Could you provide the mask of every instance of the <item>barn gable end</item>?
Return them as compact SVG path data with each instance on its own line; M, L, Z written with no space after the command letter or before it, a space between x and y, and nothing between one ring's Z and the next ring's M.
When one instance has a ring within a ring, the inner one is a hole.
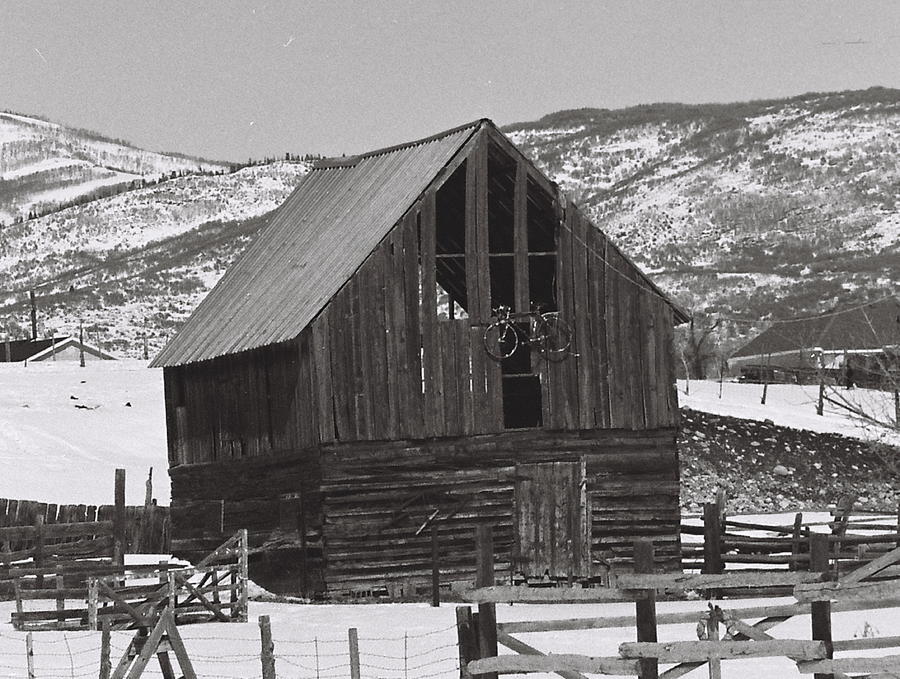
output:
M453 551L448 579L465 579L474 568L470 531L473 522L489 518L498 525L500 562L528 574L538 564L554 564L555 575L589 577L594 559L625 557L634 536L655 534L663 561L677 564L678 470L674 439L678 419L671 350L672 328L682 313L487 120L422 141L358 157L329 161L309 174L267 228L154 362L164 366L173 504L187 509L221 504L215 526L190 525L190 511L173 513L175 537L188 553L216 534L250 522L257 548L256 569L271 586L284 591L338 591L428 575L426 526L434 521ZM535 308L558 317L570 338L570 348L553 356L525 343L502 361L486 350L485 333L502 305L521 315ZM570 546L583 537L584 547L562 555L539 536L545 531L565 533ZM542 514L531 505L546 494L557 494L568 515Z

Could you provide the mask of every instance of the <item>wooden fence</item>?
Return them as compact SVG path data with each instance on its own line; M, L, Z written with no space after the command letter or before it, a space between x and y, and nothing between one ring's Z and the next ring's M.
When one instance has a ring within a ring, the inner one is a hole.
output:
M491 570L492 546L488 529L481 528L478 588L467 593L466 599L479 605L477 614L465 605L456 609L461 678L484 674L495 678L498 673L553 672L567 679L585 679L584 673L674 679L708 663L711 678L721 677L722 660L779 656L796 661L799 672L846 679L848 673L900 672L900 656L833 658L834 652L900 648L900 636L838 640L832 639L831 616L833 612L900 607L900 579L872 580L900 560L899 547L834 580L828 535L810 535L809 572L786 570L764 572L744 571L711 574L653 573L653 544L643 540L635 544L635 573L618 575L612 588L537 588L494 586ZM711 604L702 612L656 614L656 596L699 589L709 594L728 588L750 591L775 585L791 588L796 604L728 609ZM512 635L520 633L612 628L636 627L638 642L620 644L617 656L603 657L569 654L547 654ZM635 607L634 615L580 619L496 623L495 604L502 603L589 603L632 602ZM811 616L810 639L774 639L766 631L798 615ZM700 639L657 643L657 626L697 622ZM498 643L515 652L510 655L498 655ZM720 639L723 626L729 639ZM660 664L670 666L660 673ZM752 625L747 619L761 619Z

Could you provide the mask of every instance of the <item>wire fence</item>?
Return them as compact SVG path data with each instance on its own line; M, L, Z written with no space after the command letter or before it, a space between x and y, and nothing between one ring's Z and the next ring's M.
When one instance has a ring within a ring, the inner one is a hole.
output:
M352 657L348 634L340 635L333 631L320 635L290 636L285 628L274 630L272 639L276 676L294 679L350 679L354 662L358 665L360 679L448 679L459 675L459 666L455 623L429 630L387 635L369 635L364 632L358 636L358 655ZM31 677L35 679L86 679L100 677L102 645L100 632L76 632L52 631L31 633L30 647L26 633L0 629L0 679ZM254 626L231 627L223 632L221 625L205 624L179 628L197 679L262 679L261 638ZM109 652L113 668L127 652L134 631L110 632ZM143 677L163 677L161 669L154 660L143 671ZM29 647L33 674L29 674Z

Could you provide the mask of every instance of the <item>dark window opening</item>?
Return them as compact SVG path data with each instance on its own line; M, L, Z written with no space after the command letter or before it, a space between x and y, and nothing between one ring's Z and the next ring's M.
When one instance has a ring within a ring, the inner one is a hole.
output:
M464 160L460 165L438 190L436 194L436 254L441 255L453 254L458 255L464 255L466 248L466 232L465 215L466 193L466 164Z
M496 310L500 305L515 308L514 267L514 259L512 255L490 255L489 260L490 290L491 296L491 308Z
M532 371L531 351L525 340L528 335L529 326L528 322L516 323L518 342L517 347L510 333L505 342L501 342L501 350L504 355L512 351L514 352L500 363L503 376L514 375L531 375Z
M516 170L516 161L504 153L493 141L489 146L488 161L488 192L487 196L488 214L488 243L489 253L514 253L514 202Z
M532 255L528 256L529 294L529 298L534 308L542 312L557 311L558 307L556 299L556 254Z
M436 250L435 275L438 288L438 318L458 318L467 316L468 303L466 284L466 261L465 257L466 241L466 162L464 161L436 192L435 200L436 204L435 243Z
M527 197L528 201L527 214L528 249L530 253L555 252L557 248L556 243L556 227L557 219L553 203L553 199L529 177L527 188Z
M541 386L539 376L529 375L522 376L506 376L503 380L503 403L504 425L507 429L542 427Z

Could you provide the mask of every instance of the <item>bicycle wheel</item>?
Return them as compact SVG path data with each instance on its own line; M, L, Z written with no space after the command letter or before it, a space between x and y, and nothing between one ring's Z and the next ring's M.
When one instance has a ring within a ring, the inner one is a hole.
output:
M489 356L495 360L499 361L510 357L518 349L519 340L518 334L510 323L503 321L498 321L493 323L485 330L483 338L485 349Z
M561 320L556 313L540 314L542 322L538 324L536 341L543 356L548 360L557 361L564 359L568 353L571 345L572 331L568 324Z

